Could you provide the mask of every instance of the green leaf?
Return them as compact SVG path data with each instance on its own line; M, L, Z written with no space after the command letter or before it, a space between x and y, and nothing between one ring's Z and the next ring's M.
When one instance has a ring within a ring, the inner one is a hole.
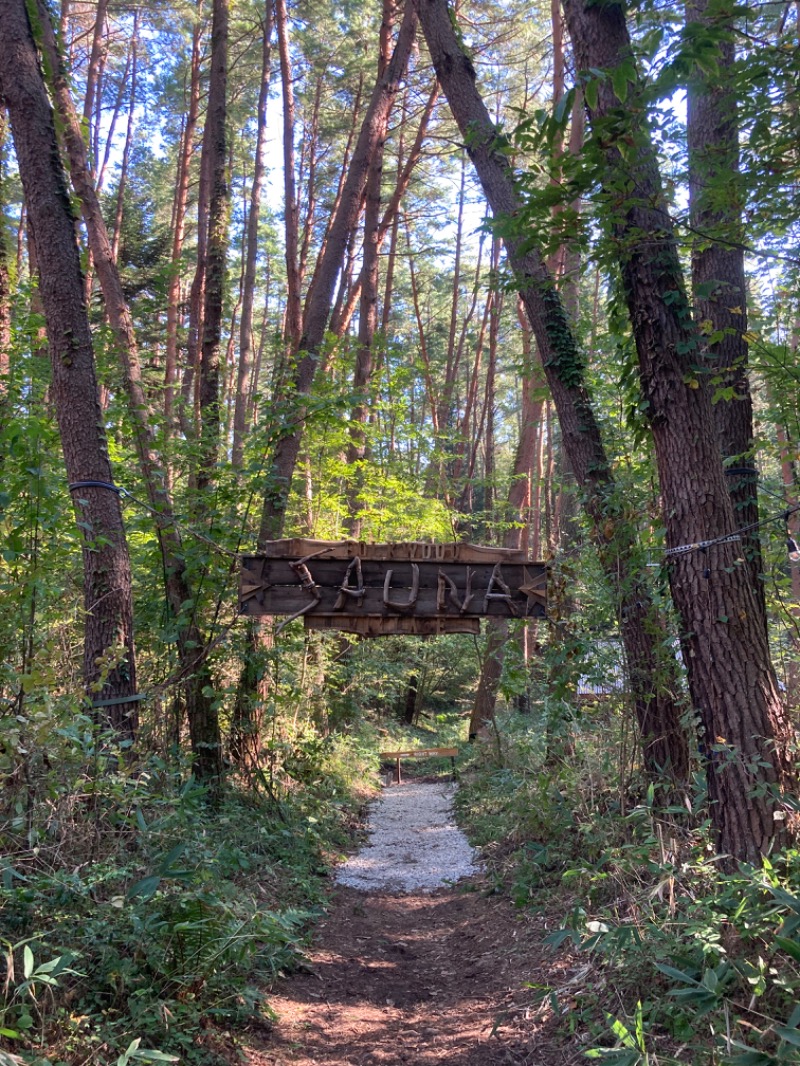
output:
M128 1066L128 1064L141 1043L141 1038L136 1038L131 1043L123 1054L118 1058L116 1066Z
M560 126L564 125L572 110L575 93L574 87L561 97L554 110L553 115L554 121Z
M622 65L615 67L610 73L613 90L620 103L624 103L628 95L628 87L629 81L628 77L629 71L627 65Z
M186 848L186 843L182 842L170 850L161 862L160 869L162 875L166 875L176 860L182 855Z
M667 976L686 984L697 986L699 983L697 979L678 969L663 963L656 963L656 968Z
M146 877L135 883L128 891L127 898L132 899L138 896L145 900L150 899L156 892L161 882L162 878L160 874L154 874Z
M612 1031L622 1045L627 1048L636 1049L636 1044L634 1038L626 1026L619 1020L608 1014L607 1013L606 1017Z
M47 962L40 964L35 971L35 976L40 976L44 974L51 974L60 972L63 968L63 963L65 956L60 956Z
M586 103L590 110L594 110L597 106L598 102L599 88L599 84L598 79L594 78L586 82L584 89L584 95Z
M746 1046L734 1041L731 1046L745 1049L741 1053L735 1055L726 1060L733 1066L774 1066L774 1057L761 1052L746 1048Z
M800 963L800 944L795 940L784 937L776 936L775 942L783 951L796 961Z
M33 953L30 947L26 944L23 950L23 976L27 981L32 976L35 966L35 962Z
M796 1047L800 1047L800 1031L796 1028L776 1027L775 1031L782 1040Z

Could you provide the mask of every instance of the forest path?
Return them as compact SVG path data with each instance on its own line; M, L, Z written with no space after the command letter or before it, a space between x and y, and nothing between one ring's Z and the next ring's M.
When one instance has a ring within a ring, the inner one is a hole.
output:
M543 919L523 918L508 901L485 893L489 886L478 872L458 886L400 895L393 892L337 887L328 913L317 929L307 969L282 982L268 997L278 1019L271 1034L247 1049L247 1066L304 1066L321 1063L331 1066L401 1066L405 1064L468 1066L505 1066L509 1064L559 1066L575 1060L575 1049L566 1047L549 1033L552 1021L533 1007L530 985L560 984L553 958L542 942L545 932Z

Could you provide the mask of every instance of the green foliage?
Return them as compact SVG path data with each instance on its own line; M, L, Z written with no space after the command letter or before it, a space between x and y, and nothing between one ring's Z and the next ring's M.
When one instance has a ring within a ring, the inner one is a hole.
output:
M774 1065L797 1062L800 1032L800 856L795 850L766 860L762 868L723 874L713 857L703 816L704 788L700 782L690 819L684 806L659 814L652 808L652 792L619 778L619 767L599 761L597 745L608 732L608 716L571 722L567 758L542 731L543 719L535 704L533 719L517 715L501 722L500 741L476 763L459 796L459 806L475 842L482 845L497 888L509 894L519 906L543 912L554 931L546 937L552 948L580 970L583 993L576 1001L567 982L531 992L540 1004L562 1018L563 1029L590 1044L587 1056L620 1066L686 1062L723 1066Z
M7 981L1 1017L2 1038L19 1047L56 1048L61 1056L80 1046L85 1061L104 1062L103 1047L118 1049L119 1061L216 1062L203 1036L206 1026L223 1026L258 1015L271 1016L264 988L301 958L306 927L323 901L327 862L346 841L352 800L344 782L353 758L339 745L299 747L306 769L292 768L294 779L305 783L301 791L285 790L279 808L249 793L229 792L221 809L210 819L200 788L156 759L131 771L97 768L93 727L85 721L82 728L63 731L62 750L50 750L63 775L71 749L76 776L70 781L46 775L38 779L43 801L16 816L13 804L0 823L3 847L0 935L3 939Z

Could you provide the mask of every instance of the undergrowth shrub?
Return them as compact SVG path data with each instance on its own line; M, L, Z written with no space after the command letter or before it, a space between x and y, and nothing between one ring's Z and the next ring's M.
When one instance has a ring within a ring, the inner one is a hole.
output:
M699 777L690 810L659 811L653 807L653 793L636 774L597 757L601 743L612 751L607 717L573 721L567 751L547 735L551 708L539 708L539 714L500 718L497 737L485 740L464 781L458 802L474 843L479 844L496 888L509 894L519 906L541 912L552 931L547 939L554 952L579 953L573 970L581 977L539 986L530 992L540 1011L559 1017L562 1030L582 1045L585 1055L619 1066L677 1063L722 1066L783 1066L800 1060L800 855L795 851L771 857L761 868L743 867L731 875L720 870L707 832L704 782Z
M0 1048L28 1057L24 1061L116 1065L122 1061L179 1061L188 1065L224 1062L213 1050L213 1032L271 1015L265 990L277 975L298 964L309 924L325 903L327 869L350 840L351 827L375 762L369 739L297 735L273 776L273 788L262 794L230 784L221 808L210 810L204 792L185 771L155 759L133 768L116 758L100 756L91 724L84 721L71 732L50 778L40 765L34 802L12 796L0 822L0 937L6 974L0 993Z

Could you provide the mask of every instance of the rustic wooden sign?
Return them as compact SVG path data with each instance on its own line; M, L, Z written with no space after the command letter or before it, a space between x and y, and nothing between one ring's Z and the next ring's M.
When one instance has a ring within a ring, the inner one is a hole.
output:
M249 616L289 615L280 628L301 615L307 628L332 629L370 636L399 634L428 635L446 632L478 633L481 617L527 618L544 616L546 604L546 565L525 560L523 552L465 544L432 544L420 542L384 545L355 542L328 542L299 539L272 542L263 555L244 556L240 577L240 612Z

